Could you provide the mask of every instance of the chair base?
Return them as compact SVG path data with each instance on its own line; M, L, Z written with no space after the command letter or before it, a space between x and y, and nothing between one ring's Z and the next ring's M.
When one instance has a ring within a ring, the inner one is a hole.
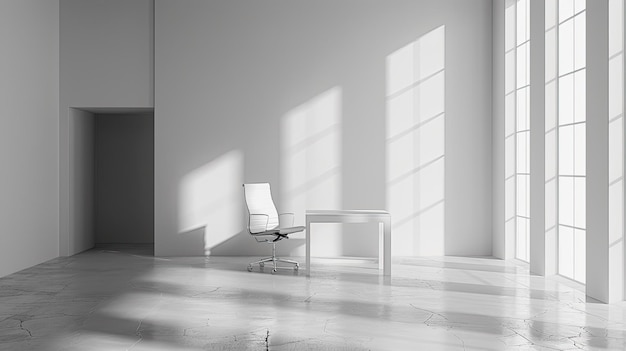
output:
M299 263L296 261L280 258L276 257L275 252L275 245L273 242L273 247L272 252L272 256L260 259L260 260L252 262L248 264L247 268L248 272L253 270L253 265L259 265L260 269L264 269L265 263L271 262L273 267L272 269L272 273L276 273L278 269L293 269L290 267L281 267L277 266L277 262L289 263L294 265L293 268L294 272L299 270Z

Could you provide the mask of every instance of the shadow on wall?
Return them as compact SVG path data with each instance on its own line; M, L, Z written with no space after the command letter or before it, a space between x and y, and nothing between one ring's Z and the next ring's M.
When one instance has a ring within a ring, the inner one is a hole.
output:
M443 255L445 239L445 26L440 26L387 56L386 65L387 84L386 91L387 193L387 206L392 215L392 229L393 233L392 254L402 256L425 255Z
M233 150L222 155L186 175L182 180L179 187L179 198L178 231L179 235L196 237L196 239L180 241L196 244L203 242L204 246L198 246L191 249L190 255L209 255L222 244L238 235L244 235L243 218L243 202L242 193L244 156L240 150Z
M294 225L305 225L305 210L310 209L340 209L342 188L341 183L341 131L342 109L342 88L333 87L286 113L281 121L280 137L281 143L281 200L282 208L278 211L295 213ZM311 245L311 255L317 257L342 256L340 229L338 224L325 224L324 229L316 233L315 241L324 245ZM298 240L298 245L290 249L289 256L304 256L305 245L302 240ZM296 239L304 239L304 234L292 235Z

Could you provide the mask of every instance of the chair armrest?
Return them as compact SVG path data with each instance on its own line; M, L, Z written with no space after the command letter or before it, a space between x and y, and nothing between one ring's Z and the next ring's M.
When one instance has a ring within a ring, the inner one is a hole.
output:
M250 213L249 218L248 226L248 230L251 234L252 232L250 228L251 222L253 218L253 216L264 216L265 218L265 223L264 230L267 230L267 226L269 221L269 215L265 214L260 214Z
M295 214L293 213L283 213L279 214L279 227L282 228L291 227L293 226Z

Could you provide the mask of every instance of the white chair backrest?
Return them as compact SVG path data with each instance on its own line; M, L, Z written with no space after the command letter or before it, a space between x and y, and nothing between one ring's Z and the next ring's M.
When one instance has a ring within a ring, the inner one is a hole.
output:
M277 211L272 199L270 187L269 183L254 183L252 184L244 184L244 195L247 208L250 215L248 228L251 233L257 233L277 228L279 225L279 219ZM252 216L258 214L267 216Z

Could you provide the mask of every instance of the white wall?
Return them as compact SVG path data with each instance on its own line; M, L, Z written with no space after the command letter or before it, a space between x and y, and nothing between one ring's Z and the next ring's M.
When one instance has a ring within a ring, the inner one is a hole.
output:
M460 255L491 255L492 243L492 155L491 151L492 47L492 1L263 1L156 1L155 8L155 161L155 251L157 255L194 255L208 253L222 255L266 255L267 247L259 245L245 233L241 182L270 181L279 210L290 210L298 197L298 206L336 208L388 208L386 110L387 63L393 53L445 26L445 147L445 175L437 181L445 183L445 209L440 227L446 227L439 254ZM368 245L362 234L351 230L343 241L330 238L332 245L313 240L318 248L334 246L339 254L376 255L375 245ZM293 239L280 246L280 254L302 254L302 239ZM422 231L420 240L428 241L428 231ZM298 213L297 222L303 223L303 213ZM418 246L413 253L423 254Z
M93 247L95 242L94 182L94 124L94 114L87 111L71 108L70 113L70 144L69 148L70 160L70 167L69 182L72 186L70 193L70 201L72 205L70 213L70 233L81 233L69 237L68 247L71 254L79 253Z
M92 235L91 233L73 231L81 217L73 212L78 211L78 203L74 203L72 195L76 181L70 181L70 171L71 167L70 150L72 134L71 108L80 108L87 111L98 112L105 108L151 108L153 104L153 0L126 1L122 0L60 0L60 112L59 116L60 202L60 255L71 255L78 252L70 249L70 243L77 240L87 242L85 238L81 239L77 237ZM75 165L78 169L84 166Z
M58 154L59 48L59 1L13 0L2 0L0 4L0 78L0 164L0 224L0 277L56 257L58 252Z

